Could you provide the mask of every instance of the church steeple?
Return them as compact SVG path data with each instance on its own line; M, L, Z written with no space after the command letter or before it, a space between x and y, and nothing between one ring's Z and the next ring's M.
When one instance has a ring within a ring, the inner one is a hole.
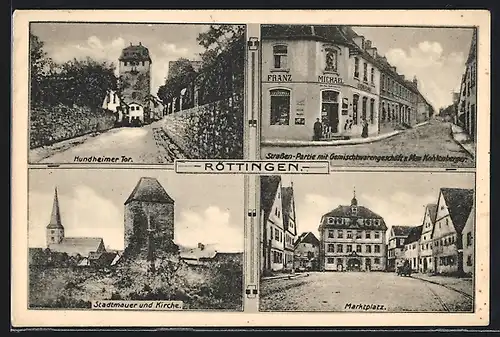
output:
M52 211L50 221L46 228L47 240L47 245L60 243L64 237L64 228L62 225L58 198L57 187L55 188L54 197Z
M354 187L353 193L353 197L351 201L351 211L352 215L357 215L357 209L358 203L356 197L356 192Z

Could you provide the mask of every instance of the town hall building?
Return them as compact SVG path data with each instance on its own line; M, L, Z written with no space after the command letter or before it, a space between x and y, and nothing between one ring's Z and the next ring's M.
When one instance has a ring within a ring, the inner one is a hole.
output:
M322 216L318 230L320 237L320 267L322 271L382 271L386 269L386 247L385 240L387 227L383 218L371 210L363 206L358 205L358 201L355 192L350 205L340 205L336 208Z

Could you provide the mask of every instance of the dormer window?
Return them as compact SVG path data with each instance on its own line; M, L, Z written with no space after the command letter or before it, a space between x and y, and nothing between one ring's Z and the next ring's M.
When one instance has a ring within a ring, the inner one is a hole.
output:
M331 48L327 48L326 51L325 58L326 56L326 62L325 71L332 72L337 72L338 56L338 52Z
M284 70L287 69L288 64L287 63L288 54L286 45L275 45L274 47L273 45L274 66L275 69L280 69Z

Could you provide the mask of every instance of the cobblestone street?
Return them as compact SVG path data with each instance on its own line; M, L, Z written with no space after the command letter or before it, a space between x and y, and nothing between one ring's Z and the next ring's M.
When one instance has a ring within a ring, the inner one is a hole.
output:
M35 163L77 163L74 157L100 157L104 156L109 157L120 157L124 156L133 160L127 163L153 164L162 163L172 163L176 158L180 159L184 158L182 152L170 139L165 133L161 127L160 121L152 124L141 127L125 127L112 129L106 132L96 135L87 135L66 141L35 149L30 151L30 162ZM122 163L120 159L117 163Z
M368 311L407 312L471 312L473 307L473 299L467 294L472 292L472 281L465 280L464 282L468 287L467 291L457 291L450 287L432 283L412 277L406 277L398 276L394 273L376 272L312 272L307 276L288 279L265 280L261 284L260 311L365 311L358 306L372 306Z
M453 140L450 123L433 120L429 124L413 129L408 129L393 137L370 143L354 145L324 146L286 147L263 146L261 151L263 160L269 153L276 154L284 153L292 155L293 159L299 159L296 154L327 154L329 158L333 154L338 157L330 161L332 166L368 166L438 167L461 168L474 167L474 160L471 155ZM406 156L415 155L412 160L407 161L393 160L383 160L377 161L372 159L362 160L347 160L341 159L342 155L381 156ZM435 155L443 157L459 157L455 162L435 157Z

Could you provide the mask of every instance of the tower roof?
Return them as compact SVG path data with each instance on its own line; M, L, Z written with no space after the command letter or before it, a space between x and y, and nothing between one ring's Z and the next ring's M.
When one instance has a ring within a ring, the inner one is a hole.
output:
M137 184L132 192L128 198L125 202L125 205L133 201L153 202L158 203L173 204L174 200L169 196L165 190L161 185L156 178L148 177L142 177Z
M357 206L358 204L356 197L356 192L354 188L353 193L353 197L351 201L351 206Z
M131 45L123 49L121 54L119 58L119 61L147 61L152 62L149 52L148 48L147 48L140 43L138 44L140 45L135 45L129 44Z
M64 228L62 225L59 206L57 190L57 188L55 188L54 198L52 211L50 221L47 227L48 228L55 229L59 229Z

